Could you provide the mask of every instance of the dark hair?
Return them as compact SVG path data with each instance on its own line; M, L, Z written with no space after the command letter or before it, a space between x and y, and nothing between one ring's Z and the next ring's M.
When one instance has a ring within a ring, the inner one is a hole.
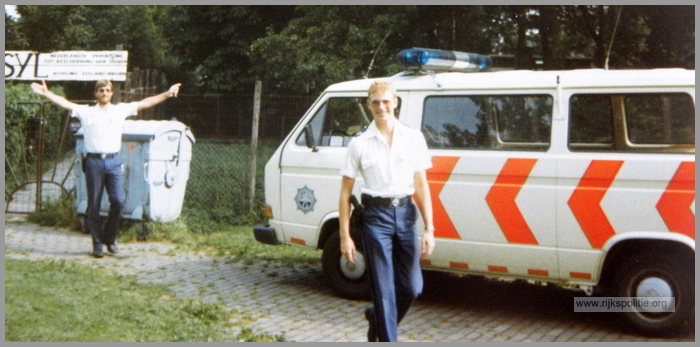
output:
M98 80L96 83L95 88L95 92L96 92L102 87L108 86L111 89L109 90L113 90L113 86L111 81L107 80Z

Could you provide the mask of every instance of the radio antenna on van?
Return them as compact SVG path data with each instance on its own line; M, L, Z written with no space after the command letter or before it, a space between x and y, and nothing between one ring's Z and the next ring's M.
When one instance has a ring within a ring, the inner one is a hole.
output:
M377 47L369 65L366 73L364 77L366 80L368 77L369 73L373 66L373 64L379 49L381 46L391 33L391 31L389 31Z
M609 70L609 59L612 47L613 41L615 36L616 30L618 26L621 15L622 9L622 5L621 5L619 10L617 16L615 24L608 49L606 53L606 55L604 67L605 70Z

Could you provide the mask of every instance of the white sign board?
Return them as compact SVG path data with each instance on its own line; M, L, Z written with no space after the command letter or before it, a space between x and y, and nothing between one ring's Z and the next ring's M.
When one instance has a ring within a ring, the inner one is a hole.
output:
M5 51L5 80L71 80L86 81L103 80L126 81L128 51L63 51L48 53L41 53L29 51Z

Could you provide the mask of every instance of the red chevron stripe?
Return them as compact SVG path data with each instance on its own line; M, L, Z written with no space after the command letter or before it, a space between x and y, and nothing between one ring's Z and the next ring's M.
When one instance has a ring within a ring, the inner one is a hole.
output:
M439 197L441 192L449 178L460 157L433 157L432 160L433 167L426 172L426 176L428 181L432 203L435 232L435 237L453 239L461 239L455 227L446 211L444 206Z
M568 201L571 210L583 231L591 246L595 249L601 248L607 240L615 234L614 230L607 217L601 207L600 204L606 193L612 184L624 161L607 161L593 160L590 164L573 193Z
M515 199L537 161L536 159L511 159L507 160L486 197L486 201L499 226L509 243L528 244L537 245L538 243L517 205Z
M682 162L669 183L666 190L662 195L656 206L659 213L670 231L683 234L695 240L695 216L690 207L695 199L695 162Z

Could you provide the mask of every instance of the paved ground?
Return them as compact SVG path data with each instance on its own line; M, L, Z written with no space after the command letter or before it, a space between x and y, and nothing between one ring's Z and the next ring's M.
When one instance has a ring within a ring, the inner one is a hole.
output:
M90 236L80 233L41 227L23 221L23 216L5 215L5 257L34 260L46 258L72 260L88 265L112 270L121 275L134 276L139 282L160 285L168 288L181 298L192 298L212 303L218 301L228 308L245 314L246 325L256 333L285 336L287 341L365 341L366 325L362 312L368 302L347 300L334 296L322 281L320 267L290 269L276 264L264 263L249 265L228 262L224 259L177 251L173 246L157 243L135 243L120 245L119 255L96 259L90 257ZM465 278L426 272L426 288L400 327L400 341L407 341L695 341L694 332L672 339L653 339L626 333L612 314L574 313L572 306L573 298L583 294L556 288L490 281L478 278Z

